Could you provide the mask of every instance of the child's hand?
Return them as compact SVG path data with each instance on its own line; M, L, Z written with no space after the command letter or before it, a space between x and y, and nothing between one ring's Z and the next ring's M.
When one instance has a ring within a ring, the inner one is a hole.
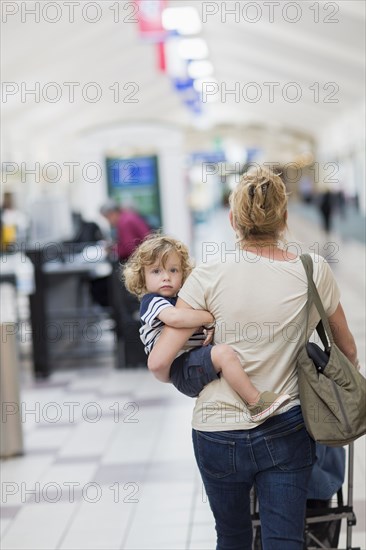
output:
M206 337L202 345L205 346L209 345L213 340L214 336L215 329L214 327L210 329L204 329L203 331Z

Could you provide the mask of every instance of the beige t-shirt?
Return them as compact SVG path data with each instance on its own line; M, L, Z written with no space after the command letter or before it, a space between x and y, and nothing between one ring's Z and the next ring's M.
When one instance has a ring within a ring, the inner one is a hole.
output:
M300 257L290 261L279 261L259 256L247 251L243 251L238 255L227 255L224 261L202 264L191 273L178 294L192 308L209 310L216 319L215 343L226 343L236 351L245 370L259 391L267 390L290 394L292 401L277 413L299 404L296 358L305 341L305 330L307 295L307 277ZM221 378L207 385L198 396L193 413L192 428L204 431L220 431L252 428L258 425L250 422L247 408L237 393ZM323 257L311 253L314 266L314 279L328 317L334 313L339 303L340 293L330 268ZM313 332L320 318L314 306L311 307L307 338Z

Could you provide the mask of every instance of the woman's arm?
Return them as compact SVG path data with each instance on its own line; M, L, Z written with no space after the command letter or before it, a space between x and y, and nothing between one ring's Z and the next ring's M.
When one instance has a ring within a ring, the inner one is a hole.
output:
M196 330L196 326L192 328L173 328L169 326L165 326L162 333L149 355L148 360L148 367L157 379L163 382L169 382L169 375L170 367L178 352L184 345L189 338ZM187 303L180 299L179 298L175 307L177 309L194 310Z
M195 310L191 308L177 307L172 306L164 309L158 316L159 319L164 322L165 325L176 328L195 328L212 323L214 320L213 316L208 312L203 310Z
M340 303L339 303L335 312L328 318L335 343L351 362L356 366L358 366L357 351L356 344L352 334L349 329L345 315L344 311Z

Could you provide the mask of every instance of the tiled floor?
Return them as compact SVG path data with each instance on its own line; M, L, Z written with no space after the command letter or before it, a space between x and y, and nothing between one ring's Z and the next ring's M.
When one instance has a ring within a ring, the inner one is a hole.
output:
M159 383L144 369L114 371L111 357L106 356L87 368L55 372L47 382L34 382L25 372L22 394L22 404L25 456L2 461L2 495L1 508L2 550L95 550L125 549L130 550L211 550L216 546L213 522L193 458L190 437L190 419L193 402L175 391L171 386ZM335 243L324 249L324 237L313 223L290 216L291 240L299 240L303 249L319 245L325 252L335 252L332 264L342 292L342 300L352 329L358 342L360 362L365 365L364 333L365 321L364 300L365 246L355 242L340 242L335 234L327 241ZM365 439L355 444L354 505L358 521L353 531L353 547L366 548L365 533ZM196 256L199 263L211 243L232 242L232 234L226 222L226 213L218 212L211 224L202 225L197 233ZM345 549L344 524L340 547Z

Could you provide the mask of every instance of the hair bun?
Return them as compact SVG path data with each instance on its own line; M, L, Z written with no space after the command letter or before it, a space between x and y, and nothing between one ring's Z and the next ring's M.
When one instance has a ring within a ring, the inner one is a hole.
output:
M243 175L240 182L230 195L230 204L236 229L244 239L251 239L261 237L278 239L279 235L286 226L285 219L285 214L287 207L287 198L286 189L282 179L267 168L263 166L259 166L254 170L249 171Z

